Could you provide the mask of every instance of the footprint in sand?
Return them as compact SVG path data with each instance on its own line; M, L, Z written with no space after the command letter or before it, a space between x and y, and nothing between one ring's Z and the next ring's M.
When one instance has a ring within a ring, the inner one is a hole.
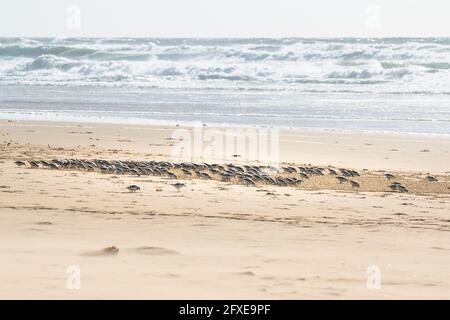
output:
M118 255L120 249L114 246L110 246L112 247L108 247L101 250L87 252L80 255L87 256L95 256L99 257L104 256L114 256Z
M54 223L47 221L41 221L36 223L38 225L51 225Z
M244 272L239 272L233 273L234 275L249 276L255 276L255 273L251 271L242 271Z
M144 247L140 247L132 249L135 253L143 254L148 255L174 255L179 253L176 251L161 247L149 246L142 246Z

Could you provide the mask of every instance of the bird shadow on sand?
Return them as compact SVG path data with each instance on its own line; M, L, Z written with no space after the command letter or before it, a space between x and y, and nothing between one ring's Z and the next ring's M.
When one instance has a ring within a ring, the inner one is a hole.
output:
M99 250L86 252L81 254L82 256L97 257L108 257L117 256L119 252L119 248L115 247L116 246L112 246Z
M129 249L130 252L140 254L146 255L150 255L154 256L155 255L174 255L179 254L178 252L173 250L162 247L152 246L143 246L141 247L140 247Z

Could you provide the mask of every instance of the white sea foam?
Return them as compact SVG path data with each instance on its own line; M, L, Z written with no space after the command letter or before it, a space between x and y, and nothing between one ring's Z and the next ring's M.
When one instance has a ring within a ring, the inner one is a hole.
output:
M295 89L311 89L311 84L330 84L330 89L336 90L334 84L349 85L357 89L361 86L379 92L390 92L392 85L406 92L428 89L438 93L448 90L448 82L442 83L442 79L450 76L450 41L446 39L382 39L378 40L362 39L223 39L134 39L130 38L106 39L0 39L0 83L52 85L56 83L67 85L177 87L189 86L199 88L212 86L226 88L238 86L263 89L267 87L289 89L291 84L296 83ZM366 87L371 83L384 83L384 86Z
M434 133L450 133L450 39L439 38L419 39L205 39L83 38L57 39L0 38L0 110L3 117L67 118L72 119L79 117L96 121L171 121L178 122L201 121L212 123L232 123L242 125L255 125L333 129Z

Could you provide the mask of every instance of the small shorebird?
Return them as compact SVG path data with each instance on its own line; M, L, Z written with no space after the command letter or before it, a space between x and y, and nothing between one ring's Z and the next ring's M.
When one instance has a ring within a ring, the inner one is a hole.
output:
M299 173L299 174L302 178L307 179L309 179L308 175L306 173L302 172Z
M29 162L31 167L34 168L39 168L39 163L36 161L31 161Z
M389 185L389 188L393 191L399 190L398 189L399 185L394 183L394 184Z
M206 173L200 173L200 177L203 178L210 180L212 180L211 176Z
M357 171L353 170L347 170L350 172L351 176L360 176L360 175Z
M174 173L170 172L167 172L167 176L172 179L177 179L177 177Z
M283 167L281 168L285 171L283 172L290 173L295 173L297 170L294 168L289 166L287 167Z
M350 183L353 189L357 189L361 186L360 185L358 182L351 180L349 180Z
M344 169L340 169L341 173L343 177L351 177L352 175L348 170Z
M185 175L190 176L192 176L192 173L189 171L185 169L182 169L182 171Z
M182 183L176 183L171 185L176 189L177 189L177 190L179 193L181 189L185 187L186 187L186 185Z
M426 179L431 182L436 182L439 180L435 178L436 177L431 176L427 176Z
M19 161L15 161L15 164L20 167L23 166L24 166L27 164L23 161L17 160Z
M393 179L396 177L394 175L389 173L385 173L384 176L389 180Z
M329 174L337 176L337 172L333 169L329 168L329 170L328 168Z
M398 182L393 182L389 187L392 191L400 191L398 192L405 193L409 191L400 183Z
M348 181L348 179L346 177L342 176L337 176L336 178L339 182L341 184Z
M56 169L56 170L60 169L60 166L58 164L54 163L49 163L48 167L51 169Z
M243 183L248 186L256 186L255 182L250 178L244 177L242 180Z
M131 185L127 187L128 190L132 192L140 191L141 190L139 186L135 185Z

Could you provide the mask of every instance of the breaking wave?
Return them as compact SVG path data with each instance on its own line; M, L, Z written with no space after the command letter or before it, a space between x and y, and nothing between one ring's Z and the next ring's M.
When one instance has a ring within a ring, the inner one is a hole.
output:
M80 38L60 39L56 38L38 39L12 38L0 38L0 84L22 84L84 86L98 85L107 86L230 88L297 90L317 90L335 92L341 90L361 90L379 92L413 92L432 91L437 93L448 92L450 73L450 40L445 38L415 39L401 38L379 39L195 39L107 38L102 39Z

